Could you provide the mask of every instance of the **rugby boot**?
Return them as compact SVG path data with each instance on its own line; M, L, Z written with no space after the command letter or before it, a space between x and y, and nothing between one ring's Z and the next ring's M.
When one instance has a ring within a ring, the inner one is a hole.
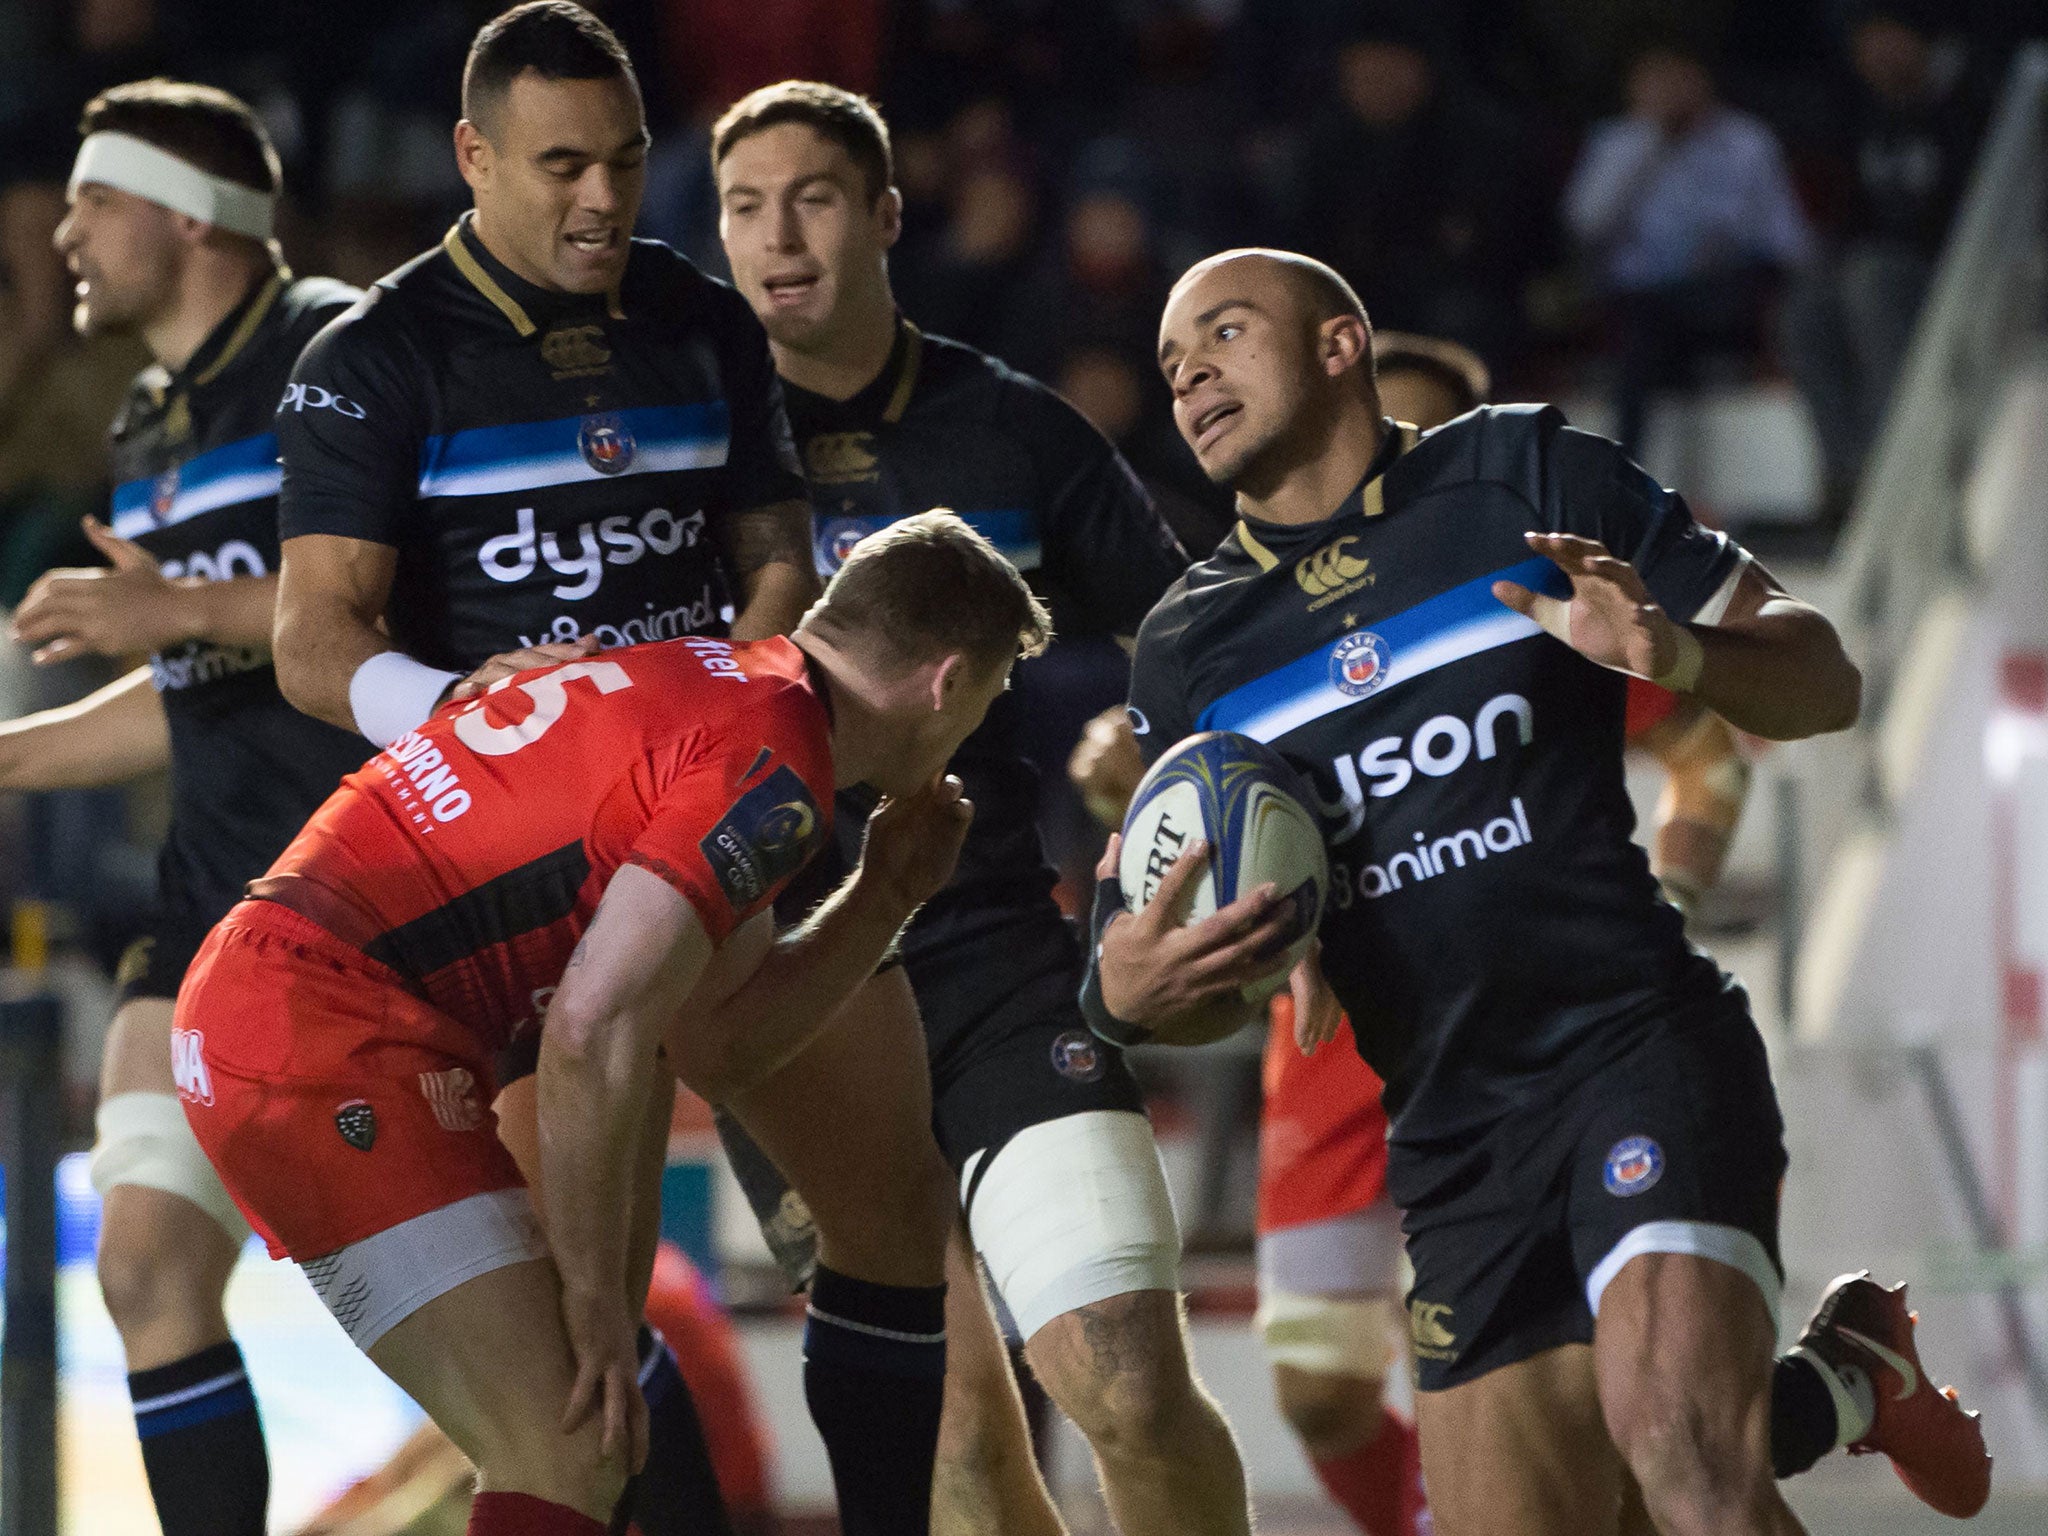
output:
M1883 1288L1865 1270L1839 1276L1827 1287L1798 1344L1841 1377L1860 1370L1869 1380L1875 1409L1866 1431L1847 1446L1851 1454L1885 1453L1907 1488L1941 1514L1960 1519L1976 1515L1989 1499L1992 1465L1976 1412L1962 1410L1954 1387L1936 1388L1920 1363L1915 1342L1916 1312L1907 1309L1905 1283Z

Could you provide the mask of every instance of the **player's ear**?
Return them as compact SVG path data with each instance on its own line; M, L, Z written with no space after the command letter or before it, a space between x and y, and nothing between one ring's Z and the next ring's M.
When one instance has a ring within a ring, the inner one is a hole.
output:
M890 185L877 199L876 212L881 228L882 242L884 249L894 248L902 233L903 198L899 188Z
M946 656L933 670L931 677L931 704L934 712L941 712L964 684L966 658L960 653L953 653Z
M490 142L481 129L469 119L463 118L456 123L453 133L453 139L458 169L466 183L475 189L488 177L493 151Z
M1334 379L1348 372L1370 357L1370 333L1356 315L1341 314L1323 321L1319 328L1320 359L1327 375Z

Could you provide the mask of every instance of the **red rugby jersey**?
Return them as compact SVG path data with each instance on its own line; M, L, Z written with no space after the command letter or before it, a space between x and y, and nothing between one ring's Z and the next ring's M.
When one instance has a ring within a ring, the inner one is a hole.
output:
M350 775L249 893L286 904L390 967L493 1050L539 1017L614 871L632 862L667 880L692 903L714 942L766 905L827 837L834 791L826 709L809 682L804 653L781 637L748 645L690 636L517 674L475 701L446 707Z

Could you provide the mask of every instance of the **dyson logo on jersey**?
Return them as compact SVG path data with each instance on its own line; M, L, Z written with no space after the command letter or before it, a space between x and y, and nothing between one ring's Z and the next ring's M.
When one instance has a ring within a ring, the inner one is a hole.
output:
M516 511L517 530L485 540L478 549L478 562L490 579L507 584L525 580L544 562L550 571L573 579L552 587L554 597L576 601L598 591L605 565L632 565L651 552L664 556L698 544L704 528L704 513L699 509L678 515L664 508L653 508L635 520L629 515L614 515L594 524L586 521L571 533L537 532L534 508L524 506ZM564 538L574 538L574 549L566 553L561 546Z
M378 765L396 791L401 805L417 824L430 815L435 822L447 823L463 815L471 806L471 797L447 762L441 750L414 730L395 740L380 756Z
M1533 706L1523 695L1508 693L1487 700L1470 724L1453 715L1438 715L1424 722L1411 737L1391 736L1373 740L1355 755L1339 755L1331 761L1340 796L1335 804L1325 801L1321 808L1327 819L1342 818L1342 827L1330 836L1331 843L1341 843L1356 835L1364 824L1367 799L1395 796L1412 783L1417 773L1441 779L1455 772L1475 756L1483 762L1499 756L1504 745L1527 746L1534 740ZM1514 720L1514 732L1502 741L1508 719Z
M1414 848L1395 853L1382 864L1369 864L1355 868L1340 860L1332 863L1332 901L1339 909L1348 908L1352 892L1367 900L1375 900L1404 888L1528 846L1534 840L1524 805L1519 796L1510 800L1509 813L1492 818L1479 827L1464 829L1433 838L1421 831L1412 834Z

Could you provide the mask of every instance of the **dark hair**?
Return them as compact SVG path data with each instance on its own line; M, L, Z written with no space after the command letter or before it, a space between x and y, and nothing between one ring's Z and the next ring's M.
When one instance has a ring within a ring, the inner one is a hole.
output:
M464 117L481 128L484 117L503 97L517 77L530 69L546 80L621 78L638 88L630 57L616 36L595 14L570 0L529 0L498 15L479 29L467 57L462 82L462 110Z
M714 174L733 147L743 139L783 123L801 123L843 148L861 171L870 203L893 185L893 156L888 128L874 104L865 97L830 84L799 80L787 80L754 90L725 110L712 129L712 159Z
M263 193L275 194L281 187L281 166L270 136L247 104L229 93L211 86L159 77L115 86L94 97L85 107L78 127L82 136L105 131L131 136L170 154L207 173Z
M1051 617L1018 571L988 540L952 511L936 509L900 520L856 544L806 621L830 636L859 636L913 665L959 652L980 668L1039 654L1051 640Z
M1485 363L1475 352L1458 343L1430 336L1398 332L1375 332L1373 346L1376 375L1383 377L1390 372L1408 371L1423 374L1443 387L1456 400L1456 414L1461 415L1485 403L1491 392L1491 375Z

